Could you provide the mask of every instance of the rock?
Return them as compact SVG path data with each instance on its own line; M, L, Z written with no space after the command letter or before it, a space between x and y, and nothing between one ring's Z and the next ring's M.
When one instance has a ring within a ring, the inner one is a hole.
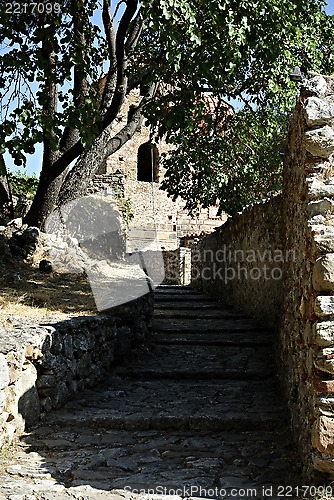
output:
M329 320L330 321L323 320L325 321L318 321L314 326L314 342L319 346L326 347L334 344L334 326L333 321ZM330 298L334 298L334 297L327 297Z
M28 227L22 234L20 237L20 243L22 246L27 245L34 243L37 243L39 239L40 233L39 229L36 227Z
M329 213L333 213L334 211L334 200L327 198L326 198L319 200L310 202L308 205L311 211L311 216L313 217L318 215L322 215L325 216Z
M26 257L26 252L24 249L13 243L11 244L10 245L10 249L13 256L18 256L24 258Z
M314 383L314 388L319 392L330 394L333 394L334 392L334 380L315 380Z
M317 259L314 265L312 280L314 289L317 291L332 291L334 288L334 254L330 253L320 257Z
M319 225L321 226L311 228L316 248L319 253L330 253L334 252L334 230L331 226L323 225Z
M317 179L319 178L312 178L309 184L308 191L308 193L310 198L329 197L334 196L334 183L331 178L329 179L325 182L322 180Z
M13 283L22 279L22 276L18 273L10 273L5 276L5 281L6 279L7 284L12 285Z
M325 79L322 76L318 75L320 76L315 76L310 79L304 80L301 90L304 94L312 96L321 97L325 96L325 95L327 91L327 83Z
M304 114L308 127L312 127L325 125L329 123L333 119L334 115L334 103L330 101L316 97L309 97L304 104Z
M325 416L321 416L315 421L312 431L312 441L313 447L317 449L319 452L327 454L334 454L334 419Z
M28 426L38 421L40 413L40 404L36 386L37 374L36 369L30 362L22 372L21 376L15 385L16 385L16 400L17 410Z
M23 246L23 250L26 252L27 256L27 257L32 256L36 249L36 244L34 243L30 243L32 244L25 245Z
M315 469L321 472L331 473L334 469L334 458L328 458L324 459L319 456L314 454L313 457L313 465Z
M307 151L311 154L316 157L328 158L334 151L334 130L330 126L326 125L324 127L313 130L307 131L305 134L305 147Z
M8 222L7 227L13 227L18 229L22 227L22 218L15 218Z
M323 348L315 359L314 362L314 366L318 369L327 373L333 374L334 372L334 349L332 348Z
M44 273L50 274L53 271L52 264L49 260L45 259L42 259L39 264L39 270Z
M315 313L318 317L322 317L334 315L334 296L319 296L316 298L315 305Z
M0 354L0 389L3 389L8 386L10 380L9 375L9 371L7 362L5 356L2 354Z

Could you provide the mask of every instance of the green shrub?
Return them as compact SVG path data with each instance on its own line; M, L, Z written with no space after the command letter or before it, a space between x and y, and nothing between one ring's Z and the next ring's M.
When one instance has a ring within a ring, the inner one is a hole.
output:
M18 170L15 172L8 172L8 179L13 196L28 195L35 195L39 181L34 173L30 176L28 176L27 172L22 172Z

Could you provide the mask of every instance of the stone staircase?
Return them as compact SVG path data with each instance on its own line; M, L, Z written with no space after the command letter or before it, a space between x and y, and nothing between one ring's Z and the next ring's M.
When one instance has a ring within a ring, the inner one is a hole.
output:
M86 498L129 498L153 490L160 495L176 494L180 497L245 498L248 489L250 498L276 498L274 491L278 485L298 484L299 472L295 470L296 459L288 427L288 414L281 398L276 378L273 350L273 333L212 299L187 287L161 286L155 291L154 342L135 359L119 367L95 390L85 391L79 399L46 416L40 424L23 438L12 464L8 464L0 478L0 500L16 495L14 500ZM272 496L265 495L264 489L274 487Z

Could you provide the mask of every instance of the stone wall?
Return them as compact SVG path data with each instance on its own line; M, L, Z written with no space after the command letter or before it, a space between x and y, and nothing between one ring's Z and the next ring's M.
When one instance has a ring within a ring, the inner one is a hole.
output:
M190 248L180 247L173 251L163 251L163 255L164 267L165 276L164 283L168 284L183 285L189 285L191 281L191 252Z
M70 318L62 322L55 318L39 323L32 321L26 322L16 319L12 329L0 329L0 447L11 443L25 428L38 420L40 415L62 405L86 387L91 387L103 379L112 365L124 358L129 357L135 348L142 344L146 344L150 339L153 308L153 294L148 294L133 301L115 308L102 315Z
M277 196L257 204L248 207L241 213L237 214L211 234L200 240L192 246L192 284L206 292L221 299L226 303L256 318L265 324L276 326L279 320L281 305L283 298L282 290L283 262L285 257L282 246L282 196ZM286 256L293 259L293 253Z
M266 324L277 328L278 335L280 376L286 390L292 417L292 427L309 477L326 472L334 479L334 235L334 79L319 76L305 82L290 121L287 143L285 150L283 195L248 208L228 221L220 228L194 245L192 251L192 275L193 283ZM257 268L262 268L261 276Z
M316 77L305 83L290 122L284 169L284 231L286 248L294 248L296 252L296 263L287 263L285 268L284 313L280 334L280 348L282 373L286 382L287 393L292 413L292 423L309 472L313 469L334 474L334 413L331 407L332 380L334 376L332 360L334 349L334 304L331 297L334 290L333 258L334 246L334 220L332 214L334 187L334 163L332 155L334 151L334 97L333 80Z

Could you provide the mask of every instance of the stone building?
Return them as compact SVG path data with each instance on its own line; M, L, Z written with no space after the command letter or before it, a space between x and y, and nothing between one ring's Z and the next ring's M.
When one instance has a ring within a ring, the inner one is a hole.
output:
M117 152L109 158L94 180L94 184L102 186L108 185L112 187L117 195L119 202L127 223L127 251L144 248L174 250L180 246L181 238L191 235L198 235L211 232L216 227L221 225L227 218L227 214L217 215L218 207L211 207L207 209L201 209L197 218L191 218L185 208L185 201L179 198L174 202L160 187L164 174L164 170L159 164L159 156L163 153L170 151L170 146L163 140L158 143L151 143L150 128L142 125L132 138ZM128 114L138 103L140 99L139 90L135 90L129 96L123 107L114 130L116 132L126 125Z

